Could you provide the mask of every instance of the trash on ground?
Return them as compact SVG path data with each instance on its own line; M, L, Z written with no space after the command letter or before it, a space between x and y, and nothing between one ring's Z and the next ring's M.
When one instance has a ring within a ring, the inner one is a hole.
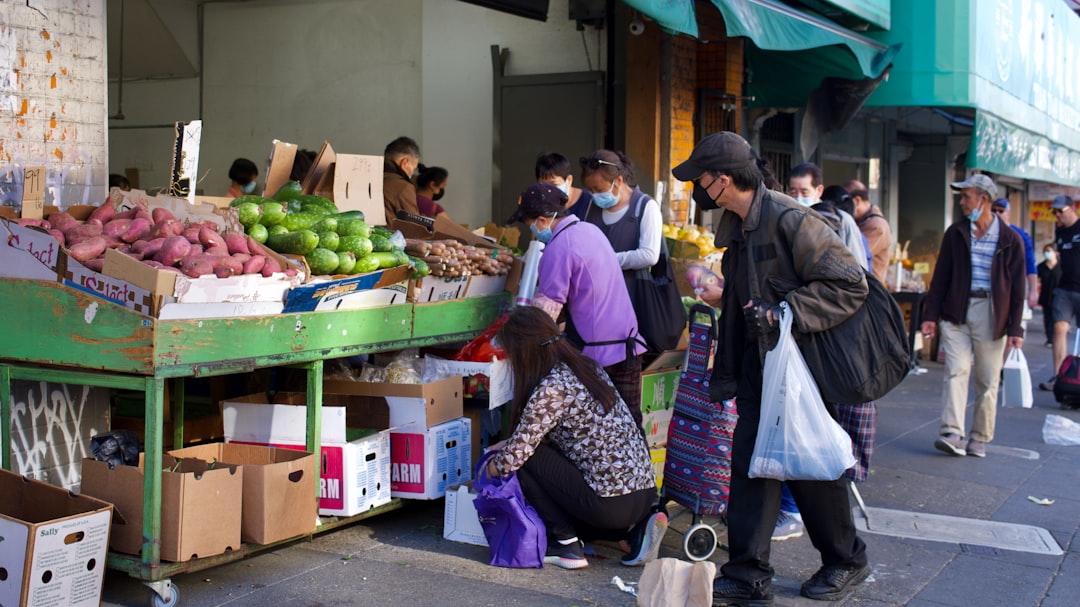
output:
M618 576L614 576L610 582L618 587L618 589L631 595L636 597L637 595L635 588L633 588L634 582L625 582Z
M1071 446L1074 445L1080 445L1080 424L1062 416L1052 414L1048 414L1045 419L1043 430L1043 437L1046 444Z
M1033 496L1028 495L1027 499L1035 504L1047 506L1054 504L1055 500L1050 499L1046 498L1040 498Z

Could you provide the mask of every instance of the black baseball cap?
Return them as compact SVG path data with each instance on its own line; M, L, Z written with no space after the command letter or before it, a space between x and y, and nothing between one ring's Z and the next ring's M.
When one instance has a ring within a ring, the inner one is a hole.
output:
M547 183L536 183L526 187L519 197L518 207L506 222L507 225L528 219L532 219L544 216L552 216L563 210L568 199L566 195L559 189Z
M1052 209L1062 209L1069 206L1074 206L1074 200L1070 197L1066 195L1057 195L1053 200L1051 206Z
M732 132L724 131L709 135L700 141L693 149L690 158L673 168L672 173L675 178L681 181L691 181L707 171L718 171L740 169L753 165L756 161L756 157L749 143L741 136Z

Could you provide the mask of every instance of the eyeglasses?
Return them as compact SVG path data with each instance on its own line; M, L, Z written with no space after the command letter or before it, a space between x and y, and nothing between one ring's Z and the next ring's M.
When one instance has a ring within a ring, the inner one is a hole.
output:
M996 208L992 208L992 212L996 214L1001 214L1007 212L1005 208L1001 207L994 207Z
M582 167L590 170L596 170L602 165L612 166L621 171L622 168L620 164L593 157L594 158L581 158L580 161Z
M1053 214L1057 215L1063 213L1064 209L1061 209L1055 208L1053 209L1052 210Z

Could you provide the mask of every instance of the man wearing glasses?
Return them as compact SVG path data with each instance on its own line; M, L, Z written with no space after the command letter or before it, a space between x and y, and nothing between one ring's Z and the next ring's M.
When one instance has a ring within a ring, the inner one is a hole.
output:
M1024 260L1022 239L989 210L998 188L987 175L973 174L966 181L950 183L952 190L961 192L960 209L965 216L946 229L926 300L922 334L931 339L940 320L942 343L946 353L946 369L940 435L934 443L935 448L950 455L986 457L985 444L993 440L998 390L1006 345L1015 348L1023 347L1023 333L1021 324L1024 302ZM971 430L965 442L965 411L968 399L968 383L973 372L976 392Z
M1058 249L1059 263L1062 272L1061 279L1053 294L1052 305L1054 316L1053 354L1055 377L1066 355L1067 338L1070 326L1080 309L1080 226L1074 200L1067 195L1060 195L1054 198L1051 206L1057 221L1055 240ZM1040 385L1040 389L1053 390L1054 378Z

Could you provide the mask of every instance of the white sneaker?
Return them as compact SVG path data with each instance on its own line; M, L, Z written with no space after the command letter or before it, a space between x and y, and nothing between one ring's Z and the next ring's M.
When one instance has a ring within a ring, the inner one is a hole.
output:
M804 530L804 524L800 517L793 513L786 512L781 510L778 517L771 539L774 541L782 541L803 536Z

